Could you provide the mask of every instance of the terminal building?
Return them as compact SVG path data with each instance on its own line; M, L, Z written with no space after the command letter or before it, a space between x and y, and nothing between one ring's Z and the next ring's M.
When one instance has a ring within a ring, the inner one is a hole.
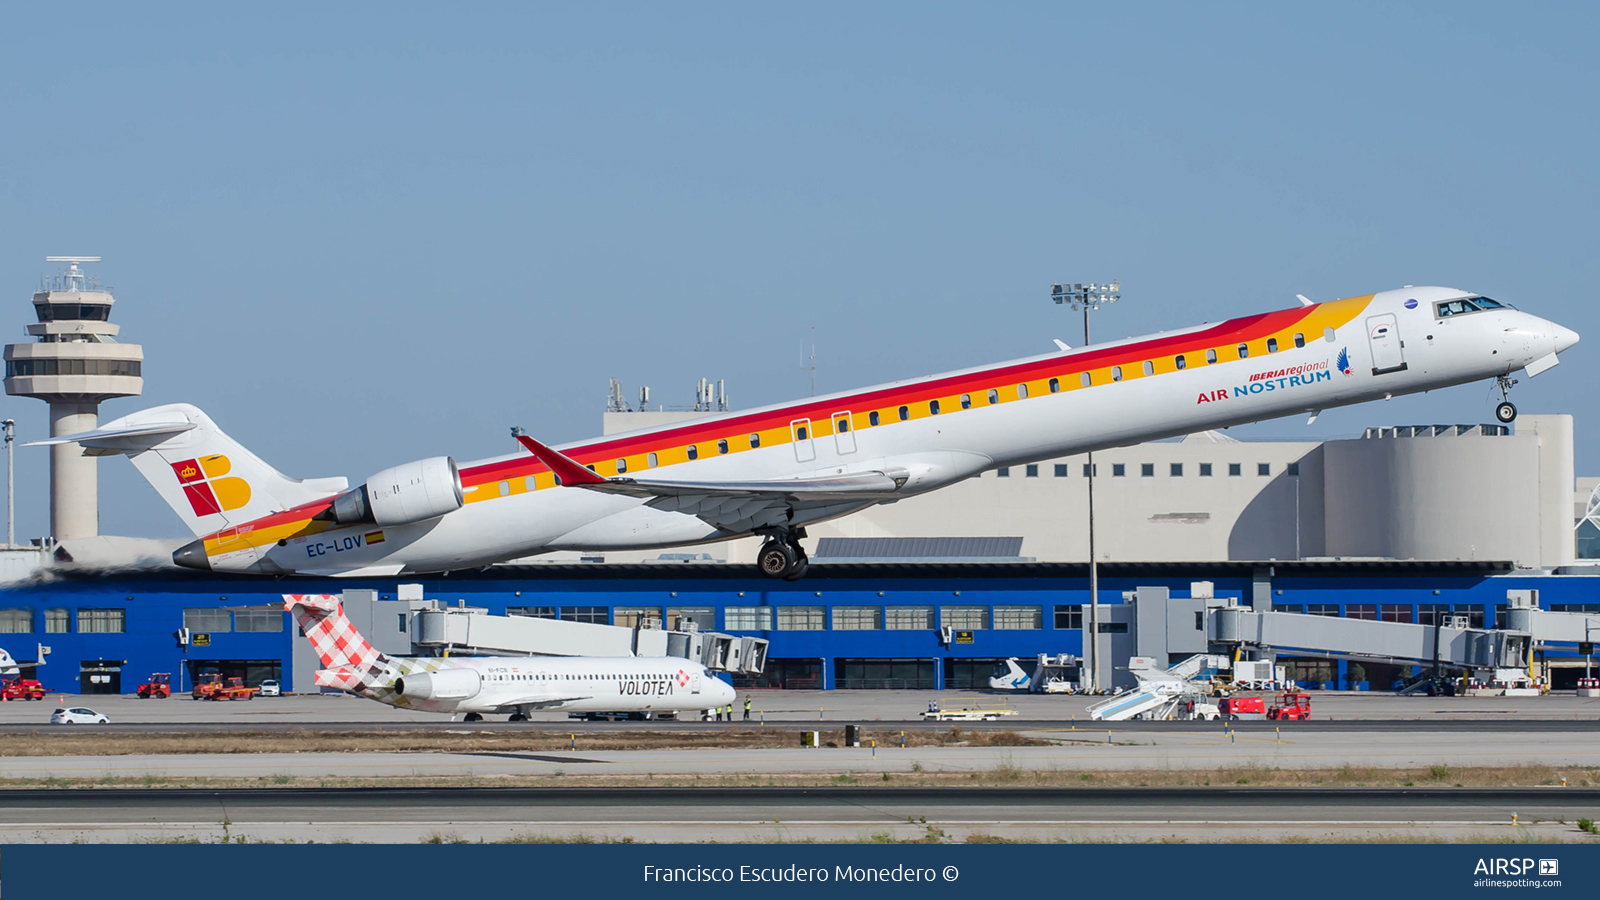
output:
M113 566L47 550L0 588L0 647L29 660L39 644L51 650L39 677L52 691L125 692L151 672L172 672L182 684L211 671L311 690L305 644L282 609L281 594L367 591L384 600L399 596L399 582L419 583L429 601L502 615L755 636L768 641L763 672L732 677L740 687L776 689L895 688L937 690L984 687L997 660L1083 652L1088 583L1088 459L1076 456L990 472L933 494L889 504L810 529L811 571L794 583L763 579L753 568L753 540L643 553L554 554L472 572L380 579L226 577L149 563ZM1593 614L1600 635L1600 568L1588 564L1590 541L1600 545L1597 505L1586 501L1597 480L1575 478L1571 416L1523 415L1512 427L1479 424L1383 426L1337 441L1238 441L1218 431L1098 452L1093 461L1101 633L1110 666L1124 666L1139 625L1127 601L1144 587L1188 599L1197 583L1209 583L1216 597L1256 610L1429 626L1462 617L1473 628L1505 627L1512 595L1532 596L1543 610ZM1347 655L1278 657L1292 679L1314 688L1387 690L1410 674L1404 662ZM727 410L726 394L702 382L692 410L629 410L614 387L604 429L611 433ZM1535 662L1559 688L1581 676L1588 661L1572 643L1534 647ZM403 620L377 640L392 641L408 627ZM369 627L384 632L391 623L374 616Z

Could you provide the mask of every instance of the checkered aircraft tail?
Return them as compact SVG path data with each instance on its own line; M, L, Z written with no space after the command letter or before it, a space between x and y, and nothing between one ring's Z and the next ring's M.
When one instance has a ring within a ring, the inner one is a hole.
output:
M297 623L317 654L322 667L316 674L316 685L358 693L388 680L390 659L372 647L345 615L339 598L334 595L301 595L285 594L285 610L294 614Z

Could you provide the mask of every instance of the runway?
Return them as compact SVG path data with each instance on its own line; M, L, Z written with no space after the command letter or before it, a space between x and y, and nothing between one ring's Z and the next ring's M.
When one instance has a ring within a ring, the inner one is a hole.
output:
M833 748L790 748L586 749L580 738L572 750L530 752L508 745L502 753L480 746L470 750L406 752L230 752L106 755L11 756L6 761L8 770L36 779L178 778L253 778L492 777L575 773L636 776L821 775L926 772L987 772L1002 768L1059 772L1123 770L1206 771L1246 767L1324 770L1344 766L1398 769L1435 766L1501 767L1533 764L1600 769L1600 743L1593 731L1483 732L1464 734L1418 730L1390 732L1378 740L1361 731L1289 733L1229 732L1215 727L1158 733L1101 729L1026 731L1022 735L1050 742L1042 746L937 746Z
M1422 790L1185 788L1178 789L849 788L637 788L274 789L213 791L129 790L99 791L30 790L0 792L0 841L258 840L412 842L426 840L624 840L649 842L923 840L965 841L970 837L1044 841L1466 839L1587 840L1572 823L1600 806L1600 789Z

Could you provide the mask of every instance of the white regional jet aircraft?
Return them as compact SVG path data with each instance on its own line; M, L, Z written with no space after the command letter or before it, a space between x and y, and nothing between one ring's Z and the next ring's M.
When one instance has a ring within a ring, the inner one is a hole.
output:
M769 577L799 578L807 563L798 541L807 525L940 488L995 468L1493 378L1508 390L1512 371L1540 374L1580 338L1567 328L1485 297L1444 287L1409 287L1163 333L554 447L517 433L528 452L467 463L440 456L386 469L352 490L343 478L300 481L280 474L227 436L200 410L180 403L137 412L95 430L36 443L78 442L94 455L126 454L199 538L173 554L178 565L225 572L384 576L462 569L552 551L664 548L762 534L759 566ZM1503 422L1515 418L1515 407L1502 401L1496 413Z
M736 691L697 662L679 658L601 657L391 657L374 649L347 618L337 596L285 594L285 604L318 655L322 668L315 673L315 684L401 708L449 714L464 713L466 721L478 721L487 713L510 714L510 721L525 721L532 710L601 711L702 711L733 704Z

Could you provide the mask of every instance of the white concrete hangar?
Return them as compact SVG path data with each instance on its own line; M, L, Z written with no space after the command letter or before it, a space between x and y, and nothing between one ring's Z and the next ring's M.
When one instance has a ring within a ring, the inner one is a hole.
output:
M1512 431L1503 425L1437 425L1370 428L1359 438L1318 442L1238 441L1214 432L1095 453L1096 547L1102 559L1125 562L1166 561L1282 560L1343 557L1437 560L1503 560L1528 568L1552 568L1574 562L1574 470L1572 417L1565 415L1523 415ZM872 548L882 541L831 541L827 538L1021 537L1020 556L1043 562L1083 561L1087 556L1085 458L1074 457L995 471L935 493L876 508L809 530L822 542L818 558L883 556Z

